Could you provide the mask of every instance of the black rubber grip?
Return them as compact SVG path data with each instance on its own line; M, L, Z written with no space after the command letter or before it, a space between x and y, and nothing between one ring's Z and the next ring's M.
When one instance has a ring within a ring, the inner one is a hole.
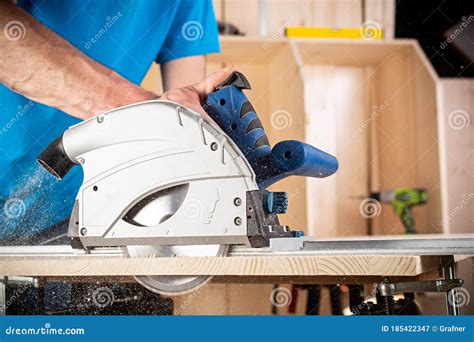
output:
M239 89L251 89L250 84L246 78L243 74L237 71L234 71L227 79L216 87L216 90L219 90L225 87L232 85L238 88Z
M250 102L246 101L247 102L244 102L240 110L240 118L241 118L245 117L248 113L252 112L256 112L255 111L253 107Z
M262 146L269 146L269 142L267 137L266 135L262 135L255 143L252 148L253 149L255 149Z
M258 118L256 118L252 120L247 127L246 131L246 135L247 134L254 130L259 128L263 129L263 126L261 122Z

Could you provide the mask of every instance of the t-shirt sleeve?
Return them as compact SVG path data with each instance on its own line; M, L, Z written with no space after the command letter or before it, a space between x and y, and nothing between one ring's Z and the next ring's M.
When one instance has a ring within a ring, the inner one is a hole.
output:
M171 60L191 56L220 52L217 25L211 0L182 0L180 4L163 45L156 59L156 63L164 63Z

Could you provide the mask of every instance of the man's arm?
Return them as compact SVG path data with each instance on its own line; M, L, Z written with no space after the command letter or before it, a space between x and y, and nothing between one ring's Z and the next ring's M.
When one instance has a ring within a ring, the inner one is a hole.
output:
M164 91L168 91L172 89L180 88L200 82L206 77L206 65L205 56L201 55L199 56L194 56L177 59L167 62L161 65L161 73Z
M125 79L115 72L88 57L61 37L44 26L28 13L6 0L0 0L0 82L9 88L33 100L59 109L77 118L86 119L101 112L132 103L158 98L155 94L148 92ZM4 28L14 20L18 21L24 25L25 30L23 39L11 40Z

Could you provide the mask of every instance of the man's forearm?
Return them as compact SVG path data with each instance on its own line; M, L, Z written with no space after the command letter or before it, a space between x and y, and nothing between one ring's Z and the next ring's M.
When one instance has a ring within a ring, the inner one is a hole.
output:
M197 83L203 80L206 75L206 60L204 55L200 55L198 56L194 56L177 59L168 62L161 65L161 73L164 91L179 88Z
M7 1L0 0L0 27L4 32L0 32L0 82L9 88L35 101L60 109L73 116L84 119L104 111L128 104L155 98L154 94L147 92L138 86L128 81L113 71L89 58L62 38L47 28L26 12ZM16 40L8 36L8 30L3 30L6 26L15 20L23 24L25 30L23 38Z

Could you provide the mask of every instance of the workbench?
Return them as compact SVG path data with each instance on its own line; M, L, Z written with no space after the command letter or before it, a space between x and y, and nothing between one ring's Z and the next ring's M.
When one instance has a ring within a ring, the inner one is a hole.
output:
M442 278L447 281L456 280L455 262L474 256L474 240L472 235L444 238L441 234L436 236L392 237L365 239L314 240L292 250L261 248L248 248L241 246L234 246L227 257L130 258L119 248L109 248L93 250L88 253L74 250L69 246L30 246L0 247L0 275L5 277L18 276L43 277L47 279L70 278L75 281L89 281L101 277L114 278L119 281L130 280L130 276L145 275L214 275L213 282L248 283L343 284L367 284L389 279L392 284L422 283L426 285L413 292L435 291L456 294L447 285L433 285L430 281ZM448 305L449 314L457 314L456 308Z

